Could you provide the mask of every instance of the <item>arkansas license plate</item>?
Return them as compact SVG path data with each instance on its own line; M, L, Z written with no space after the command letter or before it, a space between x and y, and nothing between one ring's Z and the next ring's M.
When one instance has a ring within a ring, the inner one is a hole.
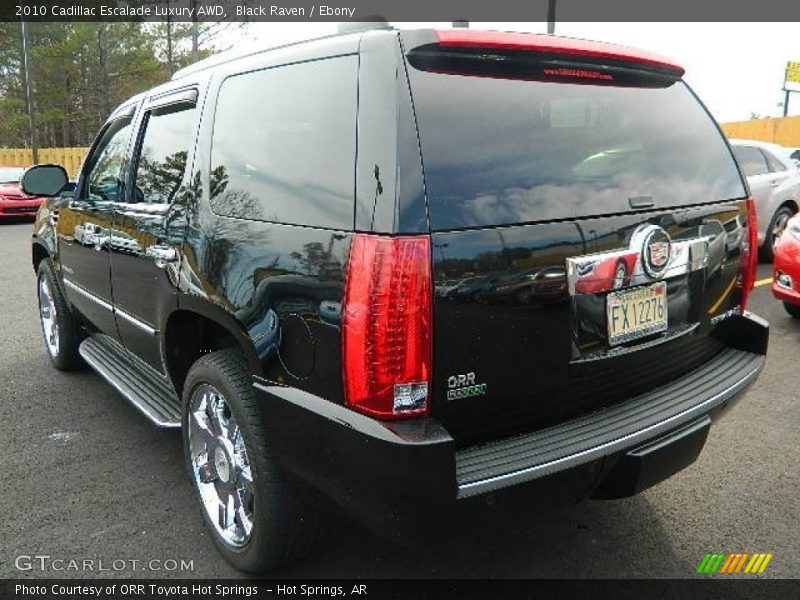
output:
M659 282L652 285L621 291L609 293L606 298L606 307L608 330L608 343L612 346L667 330L667 299L666 282Z

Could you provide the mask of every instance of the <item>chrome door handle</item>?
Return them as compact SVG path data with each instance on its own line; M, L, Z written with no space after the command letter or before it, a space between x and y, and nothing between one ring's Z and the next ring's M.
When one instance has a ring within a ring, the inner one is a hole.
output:
M164 262L175 262L178 258L177 250L173 247L161 245L154 245L148 247L145 252L147 256L153 258L157 261Z

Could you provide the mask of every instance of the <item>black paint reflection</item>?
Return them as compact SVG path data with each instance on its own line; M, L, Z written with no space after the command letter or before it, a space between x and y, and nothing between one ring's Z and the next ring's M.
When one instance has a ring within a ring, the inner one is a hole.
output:
M476 443L500 434L545 426L647 390L682 373L718 352L721 345L709 335L713 318L734 308L737 298L735 284L741 250L743 204L683 209L670 213L622 216L500 228L433 233L433 249L435 286L434 413L461 443ZM704 248L694 270L678 269L667 280L668 331L613 347L608 344L607 297L612 291L652 283L642 272L639 250L630 247L634 234L647 224L662 226L676 243L693 239ZM486 385L486 395L447 401L447 377L474 371L476 380ZM610 256L591 261L591 269L576 278L572 293L566 267L568 259Z
M746 196L739 172L714 124L681 81L665 88L646 88L560 84L427 73L412 68L410 74L423 154L432 228L436 230L486 226L629 212L635 199L649 196L654 207L670 207Z
M329 371L336 368L341 342L339 327L349 235L344 233L215 215L204 205L198 205L189 217L180 285L185 292L201 296L232 313L250 339L265 376L275 381L288 383L326 397L340 398L341 390L330 388L330 381L340 382L341 373ZM210 175L211 206L225 201L230 212L244 215L252 199L244 194L231 194L226 168L215 168ZM331 356L323 360L318 358L323 355Z

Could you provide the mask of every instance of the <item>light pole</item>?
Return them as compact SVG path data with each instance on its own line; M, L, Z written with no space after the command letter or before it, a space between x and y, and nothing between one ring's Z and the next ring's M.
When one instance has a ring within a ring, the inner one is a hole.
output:
M548 0L548 11L547 16L548 22L547 33L551 35L555 34L556 8L556 0Z
M38 164L38 147L36 131L35 106L32 96L31 75L32 69L31 65L30 46L30 41L27 26L25 21L21 19L21 27L23 50L23 58L27 106L29 119L30 139L32 154L32 160L33 164Z

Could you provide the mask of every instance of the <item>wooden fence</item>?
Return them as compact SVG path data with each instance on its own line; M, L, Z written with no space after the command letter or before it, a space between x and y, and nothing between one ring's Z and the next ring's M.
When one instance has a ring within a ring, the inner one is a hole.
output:
M758 119L737 122L721 123L720 126L729 138L748 139L774 143L790 147L800 147L800 116Z
M800 115L789 117L756 119L745 121L722 123L720 125L725 134L730 138L749 139L775 143L791 147L800 147ZM88 148L82 147L70 147L66 148L43 148L39 150L39 163L54 163L63 165L71 177L75 177ZM0 149L0 166L10 166L17 165L26 166L32 164L31 149Z
M38 160L39 164L49 163L63 165L71 177L75 177L85 154L89 148L79 147L68 147L66 148L40 148L38 154ZM33 164L31 149L6 149L0 148L0 166L27 166Z

